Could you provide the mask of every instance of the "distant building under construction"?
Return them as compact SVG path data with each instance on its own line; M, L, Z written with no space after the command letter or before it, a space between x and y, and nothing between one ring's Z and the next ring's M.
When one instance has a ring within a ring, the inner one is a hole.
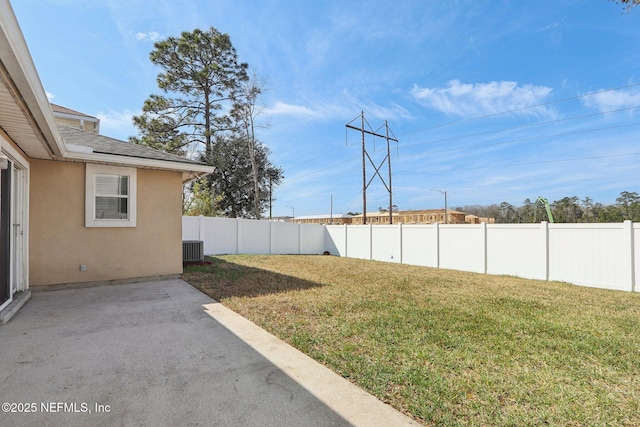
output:
M348 214L335 214L333 215L327 214L325 215L315 215L299 216L291 219L290 221L295 223L316 224L336 225L351 224L353 216Z
M432 209L430 210L412 210L393 212L392 217L394 224L433 224L435 223L462 224L496 223L494 218L485 218L467 214L454 210L446 209L446 222L445 219L445 209ZM291 219L291 222L302 223L337 225L347 224L362 225L364 218L364 214L354 215L345 215L339 214L334 216L328 215L320 215L300 216ZM389 224L390 217L388 212L372 212L366 214L367 220L367 224Z

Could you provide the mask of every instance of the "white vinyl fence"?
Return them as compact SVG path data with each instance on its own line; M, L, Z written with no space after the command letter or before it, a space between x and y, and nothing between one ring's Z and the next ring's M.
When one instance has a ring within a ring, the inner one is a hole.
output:
M640 225L629 222L601 224L492 224L359 225L342 225L328 226L235 219L196 217L183 217L183 240L204 240L205 254L320 254L326 251L340 256L491 274L508 275L541 280L555 280L586 286L627 291L640 291Z
M200 240L204 242L204 255L231 254L322 254L324 250L325 231L323 226L319 225L240 219L209 217L197 217L183 216L182 240Z

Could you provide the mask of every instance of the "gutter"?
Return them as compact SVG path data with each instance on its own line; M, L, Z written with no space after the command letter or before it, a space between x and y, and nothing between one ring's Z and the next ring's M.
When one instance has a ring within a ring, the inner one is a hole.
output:
M67 147L67 154L63 157L67 160L83 162L87 163L110 164L122 166L127 166L139 168L169 170L183 173L183 184L185 184L213 173L216 167L207 165L186 163L136 157L130 157L119 155L98 153L94 153L92 148L88 147L69 144Z

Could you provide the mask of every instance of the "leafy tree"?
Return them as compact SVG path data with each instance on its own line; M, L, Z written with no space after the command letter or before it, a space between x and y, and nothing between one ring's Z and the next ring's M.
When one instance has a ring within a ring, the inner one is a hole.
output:
M555 223L608 222L614 223L629 220L640 223L640 195L636 192L622 191L615 204L606 206L588 197L581 201L577 196L565 197L552 203L550 207L554 216ZM507 202L497 205L468 205L457 209L467 213L482 217L494 217L498 223L505 223L522 222L529 223L545 221L549 221L544 203L538 199L533 202L527 198L520 207L515 207Z
M139 116L133 116L134 125L143 131L139 137L130 137L129 142L150 147L158 150L180 155L186 155L185 147L189 144L189 140L186 135L180 132L180 127L178 122L178 118L168 115L151 114L150 112L146 112ZM161 98L156 95L151 95L150 99L146 101L142 111L148 111L152 108L159 109L161 104L165 105L165 109L169 110L169 102L165 99Z
M520 222L528 223L532 223L536 222L537 212L536 206L534 202L533 203L528 197L523 203L521 207L517 208L519 219L520 217Z
M640 197L637 192L631 192L623 191L617 199L616 198L618 208L624 221L625 220L640 221Z
M499 207L498 215L496 218L496 222L501 223L518 223L518 217L516 208L508 202L502 202Z
M207 178L214 193L219 196L214 205L223 215L231 217L255 217L252 170L252 164L248 154L249 149L244 140L236 134L224 134L218 135L211 151L203 155L203 160L217 168ZM259 177L259 212L267 207L269 199L269 185L276 185L280 183L282 178L282 170L272 165L268 158L269 152L268 148L256 140L255 153L255 162Z
M605 222L601 220L602 212L604 211L605 207L606 206L599 202L597 202L593 204L593 220L591 221L584 221L587 222Z
M606 223L622 222L624 219L621 210L617 206L613 205L608 205L603 208L599 213L598 222L608 222Z
M583 213L579 203L579 199L575 196L571 197L565 197L558 201L554 201L551 206L555 222L562 223L577 223L582 217Z
M209 181L205 178L193 182L191 189L185 196L185 202L183 208L184 215L193 216L210 216L208 217L220 216L221 212L216 207L220 202L221 197L218 195L214 197L210 187Z
M597 210L596 205L591 197L587 197L581 202L582 204L583 218L583 222L595 222L597 215Z

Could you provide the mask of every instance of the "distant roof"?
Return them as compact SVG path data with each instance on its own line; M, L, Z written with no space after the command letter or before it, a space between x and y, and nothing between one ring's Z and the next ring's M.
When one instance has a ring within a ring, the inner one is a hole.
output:
M411 210L401 211L402 214L423 214L440 213L444 213L444 209L429 209L425 210ZM462 212L452 209L447 209L447 213L452 214L464 214L466 213Z
M160 151L144 146L119 140L112 138L70 127L59 125L59 129L65 143L71 151L75 151L68 145L75 146L86 147L90 148L92 153L108 154L113 155L135 158L148 159L175 162L196 165L202 165L204 163Z
M410 215L427 214L431 214L444 213L444 209L429 209L425 210L407 210L396 212L394 210L393 215ZM387 216L390 214L387 212L367 212L368 217L383 216ZM447 209L447 214L463 214L465 213L455 210L451 209ZM356 217L363 217L363 213L355 216Z
M366 214L368 217L373 216L389 216L389 212L382 212L376 211L378 212L367 212L367 214ZM393 216L397 216L400 215L400 212L394 211L392 213ZM362 217L365 215L361 213L361 214L356 215L354 216L355 218Z
M352 218L352 215L347 214L343 214L337 213L339 214L320 214L312 215L298 216L294 218L295 220L308 219L319 219L340 218Z
M96 117L85 114L65 107L56 104L50 103L51 106L54 113L61 113L68 114L97 119Z

